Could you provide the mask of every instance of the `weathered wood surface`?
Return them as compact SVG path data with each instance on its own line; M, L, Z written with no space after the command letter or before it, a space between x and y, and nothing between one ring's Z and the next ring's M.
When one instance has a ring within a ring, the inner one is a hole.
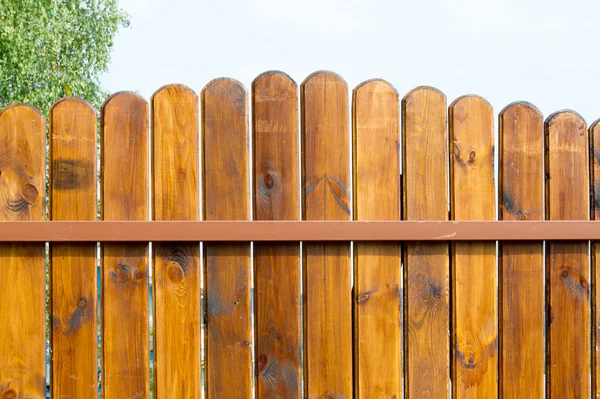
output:
M235 398L252 398L252 374L251 279L250 245L246 243L228 243L208 244L204 245L206 305L205 310L206 336L206 373L207 395L209 399L218 397ZM240 83L231 79L224 78L211 81L202 91L202 100L204 168L204 220L248 220L250 216L248 125L247 113L248 103L246 90Z
M305 393L310 399L328 396L351 398L353 393L352 332L352 296L350 246L346 243L305 243L304 248L304 329ZM308 77L301 86L302 127L303 156L302 160L303 198L303 220L350 220L350 147L348 117L348 87L340 77L330 72L317 72Z
M448 334L450 326L449 299L449 243L416 243L406 243L404 257L406 282L405 293L406 335L406 393L408 398L448 398L450 394L450 342ZM448 220L448 145L446 96L435 88L419 87L407 94L402 101L403 145L403 195L405 220Z
M497 285L495 250L495 242L454 243L452 254L453 282L453 389L455 398L497 398L498 354ZM451 215L453 220L495 220L494 165L494 140L493 113L491 105L479 96L464 96L452 103L449 112L450 139Z
M51 384L53 397L86 398L96 398L98 393L97 320L97 245L93 243L63 244L50 244L51 292L51 368ZM50 211L52 220L96 220L97 208L96 138L97 128L96 112L89 104L79 98L65 98L54 105L50 112Z
M547 286L547 297L548 386L547 391L551 398L584 398L590 396L590 366L591 362L590 331L591 313L589 295L590 280L588 246L588 241L580 242L547 242L546 266ZM588 133L585 121L577 114L567 111L561 111L548 117L545 123L546 146L546 219L551 220L588 220L590 215L589 194Z
M102 246L102 374L103 394L105 398L150 398L149 327L149 295L148 244L107 243ZM101 128L101 172L102 220L148 220L149 204L148 192L149 176L148 154L149 148L149 126L148 103L134 93L120 93L107 100L102 109Z
M155 381L157 398L170 397L201 398L201 317L199 244L189 243L165 243L153 245L154 315ZM199 220L199 150L198 97L191 89L180 85L170 85L162 88L152 96L152 188L153 220Z
M256 348L255 364L257 379L257 398L302 398L301 361L300 250L299 243L254 243L254 252ZM287 75L277 72L268 72L259 76L252 84L254 195L254 220L298 220L300 216L300 182L298 162L299 157L298 94L297 86Z
M500 325L501 355L499 383L502 397L515 397L542 398L544 394L544 285L543 242L500 242L500 272ZM536 108L527 103L514 103L503 110L499 117L499 220L544 220L543 198L544 192L543 165L544 148L542 115Z
M379 397L402 398L402 329L400 243L357 243L354 248L354 288L355 330L354 339L356 396L362 398ZM353 92L354 220L400 220L400 213L399 132L399 103L398 92L388 83L379 79L360 84Z
M2 243L0 247L0 313L5 321L0 329L0 398L45 397L46 380L45 355L46 330L45 325L46 297L45 282L45 244ZM46 201L45 175L46 123L44 118L35 108L17 103L0 111L0 221L11 221L44 220Z

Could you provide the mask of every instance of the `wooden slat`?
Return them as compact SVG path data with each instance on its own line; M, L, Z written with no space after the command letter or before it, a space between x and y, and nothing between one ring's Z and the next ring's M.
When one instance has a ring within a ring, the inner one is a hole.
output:
M355 243L354 253L355 317L354 353L356 395L361 398L384 397L402 397L402 330L400 244L393 243ZM399 132L399 100L397 91L387 82L373 79L360 85L353 92L354 220L400 220L400 213Z
M252 372L251 277L250 247L249 243L226 244L204 244L206 305L205 312L206 334L206 370L207 398L252 398ZM247 111L247 94L245 88L238 82L231 79L224 78L211 81L202 91L202 115L204 163L204 220L246 220L250 217L248 128Z
M352 293L349 243L306 243L304 247L304 291L305 393L309 398L320 397L344 397L349 398L353 396L352 331ZM303 154L302 162L303 194L303 220L350 220L350 173L348 117L348 89L346 83L338 76L329 72L317 72L308 77L301 86L302 128Z
M97 270L96 255L97 247L95 243L57 243L50 246L51 287L52 357L51 385L53 397L88 398L97 398L98 371L97 344ZM87 102L77 98L65 98L54 105L50 112L50 200L52 220L95 220L97 212L96 201L97 192L96 179L96 125L96 112Z
M0 313L5 321L0 329L0 398L45 397L46 374L45 365L45 253L44 244L2 243L0 247ZM19 103L0 111L0 221L44 220L46 199L45 178L46 124L44 118L35 108Z
M565 243L547 242L546 271L548 295L547 335L548 343L548 392L552 398L584 398L590 396L590 367L591 361L589 284L590 280L588 246L588 241ZM588 220L590 211L589 198L588 133L585 121L577 114L567 111L562 111L549 116L545 123L546 145L546 218L550 220L568 219L573 220Z
M452 251L453 285L452 319L453 349L453 382L454 398L472 397L484 398L497 398L497 362L498 358L497 321L497 284L495 250L495 242L471 242L467 243L455 243ZM451 152L451 214L453 220L495 220L494 178L493 114L491 105L482 98L475 96L465 96L458 99L450 106L449 113Z
M407 398L448 398L450 394L450 341L448 335L450 315L449 310L449 243L406 243L405 262L405 272L406 280L405 299L407 331L406 336L406 380ZM448 220L448 153L447 108L445 95L436 89L428 87L419 87L407 94L402 103L403 143L403 195L405 220Z
M134 244L103 244L102 263L102 357L103 361L102 376L104 398L150 398L149 363L149 297L148 244L142 243ZM134 93L120 93L109 98L102 108L101 148L102 162L101 174L102 220L148 220L149 201L148 196L149 167L148 162L149 141L148 134L148 103Z
M257 398L300 398L302 394L300 353L301 349L300 267L300 247L298 243L263 244L255 243L254 248L256 350ZM298 161L299 157L298 96L296 84L285 74L278 72L268 72L257 77L252 86L254 179L254 220L298 220L300 216L299 175Z
M201 322L199 245L195 243L162 243L153 245L154 328L155 372L156 397L160 399L171 397L201 398ZM199 177L198 170L199 140L198 117L198 97L192 90L181 85L170 85L160 89L152 96L152 195L154 220L199 220Z
M500 249L500 339L501 355L500 392L502 397L515 397L542 398L544 393L544 327L543 323L544 307L544 287L543 242L500 242ZM544 220L543 202L543 122L541 113L529 103L514 103L504 109L499 116L500 147L499 152L499 220Z
M593 388L592 397L600 397L600 307L598 303L600 300L600 286L598 283L600 280L600 241L594 241L592 244L592 275L594 288L592 305L594 313L593 336L593 340L596 350L594 351L593 364L594 368L592 372ZM596 120L589 128L590 140L590 169L592 177L591 181L592 196L591 213L593 221L600 221L600 120Z

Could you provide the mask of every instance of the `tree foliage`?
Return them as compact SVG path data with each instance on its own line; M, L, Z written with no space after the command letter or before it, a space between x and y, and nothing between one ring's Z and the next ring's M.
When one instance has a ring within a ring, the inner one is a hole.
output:
M99 84L100 73L107 71L114 37L120 26L128 26L130 17L117 6L117 0L0 0L0 108L14 102L24 102L36 106L45 114L55 101L64 96L74 95L85 99L99 109L105 95Z

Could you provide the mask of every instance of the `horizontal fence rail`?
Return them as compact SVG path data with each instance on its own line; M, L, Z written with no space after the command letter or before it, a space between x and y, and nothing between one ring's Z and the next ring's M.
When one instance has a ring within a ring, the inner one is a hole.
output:
M0 242L212 242L247 241L274 242L301 241L313 242L318 241L528 241L551 240L569 241L578 240L600 240L600 223L593 221L560 221L136 221L66 221L44 222L0 222Z
M0 111L0 314L6 322L0 326L0 398L148 399L385 398L592 398L600 393L600 123L589 126L578 113L566 109L545 117L532 103L514 102L495 114L491 104L477 95L462 96L449 104L442 91L422 85L401 97L391 84L379 78L363 82L351 91L343 78L329 71L314 72L299 85L283 72L269 71L257 77L249 90L232 78L213 79L198 93L180 83L162 87L147 101L133 92L118 92L107 99L98 113L88 102L72 96L58 100L46 116L27 104L13 104Z

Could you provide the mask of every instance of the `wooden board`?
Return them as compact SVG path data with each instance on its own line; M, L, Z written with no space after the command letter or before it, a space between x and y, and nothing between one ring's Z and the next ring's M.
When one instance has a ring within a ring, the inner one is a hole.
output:
M450 326L449 299L449 243L405 243L405 275L406 279L405 298L406 328L405 342L406 346L406 392L408 398L448 398L450 394L450 343L448 332ZM428 87L420 87L413 90L404 97L402 104L403 142L403 195L405 220L448 220L448 151L447 108L445 95L436 89Z
M254 243L256 369L257 381L257 398L302 398L301 373L300 245L296 243L282 243L272 244ZM254 220L298 220L300 216L299 173L298 161L299 157L298 94L296 83L285 74L278 72L267 72L256 78L252 85L254 181Z
M330 397L352 398L353 393L352 332L352 291L349 243L305 243L304 248L304 327L305 393L309 398ZM348 89L346 83L338 76L329 72L317 72L308 77L301 86L302 127L303 155L302 161L303 197L303 220L350 220L350 173L348 117Z
M149 295L148 244L106 243L102 249L102 357L103 361L102 374L103 394L105 398L150 398L149 331ZM101 170L102 220L148 220L149 203L148 194L149 173L148 156L149 147L148 126L148 102L133 93L119 93L108 99L102 108L101 147Z
M45 253L44 244L2 243L0 247L0 313L5 321L0 330L0 398L45 397L46 376L45 361L45 305ZM0 110L0 221L44 220L46 199L45 178L46 123L39 111L27 105L19 104Z
M365 398L374 397L402 398L402 329L400 247L398 243L357 243L354 248L355 323L354 346L356 374L355 378L356 396ZM399 100L397 91L387 82L373 79L360 85L353 92L354 220L400 220L399 126Z
M501 353L500 392L502 397L515 397L542 398L544 394L544 285L543 242L500 242L500 293L500 341ZM543 123L541 113L529 103L514 103L504 109L499 116L500 147L499 152L499 220L544 220L543 200L544 191L543 168Z
M598 303L600 300L600 269L600 242L596 241L592 243L592 276L594 283L593 301L592 304L594 311L593 340L596 350L594 351L592 376L593 388L592 397L600 397L600 307ZM589 130L590 138L590 170L592 177L591 195L592 201L591 207L592 211L591 213L593 220L600 221L600 120L598 120L591 125Z
M497 320L497 283L495 251L497 245L493 242L454 243L452 254L453 280L452 324L453 338L453 389L455 398L497 398L498 329ZM465 96L458 99L449 107L449 118L451 150L450 172L451 182L451 214L453 220L495 220L494 177L494 139L493 114L491 105L482 98L475 96Z
M169 397L201 398L201 325L199 245L190 243L153 244L154 330L155 392L156 398ZM152 96L152 195L154 220L199 220L199 181L198 166L199 160L198 97L192 90L181 85L172 85L161 88Z
M93 243L65 244L50 244L51 290L51 377L52 397L95 398L98 392L97 279L97 245ZM96 205L97 187L96 160L97 120L95 110L86 102L77 98L66 98L56 103L50 111L50 211L52 220L96 220L97 209Z
M250 245L246 243L234 244L223 243L215 244L204 245L205 265L205 281L206 305L205 310L206 336L206 382L208 398L251 398L253 394L252 379L251 275ZM204 163L204 220L249 220L250 214L248 127L247 110L248 106L246 90L239 82L225 78L212 81L202 91L202 115Z
M548 329L547 333L548 351L548 386L547 391L552 398L581 398L590 397L590 380L591 348L589 285L590 280L588 246L587 240L581 242L547 242L546 269L547 283ZM564 111L549 116L545 123L546 143L546 219L551 220L588 220L590 211L589 198L588 134L586 124L580 116L571 112Z

